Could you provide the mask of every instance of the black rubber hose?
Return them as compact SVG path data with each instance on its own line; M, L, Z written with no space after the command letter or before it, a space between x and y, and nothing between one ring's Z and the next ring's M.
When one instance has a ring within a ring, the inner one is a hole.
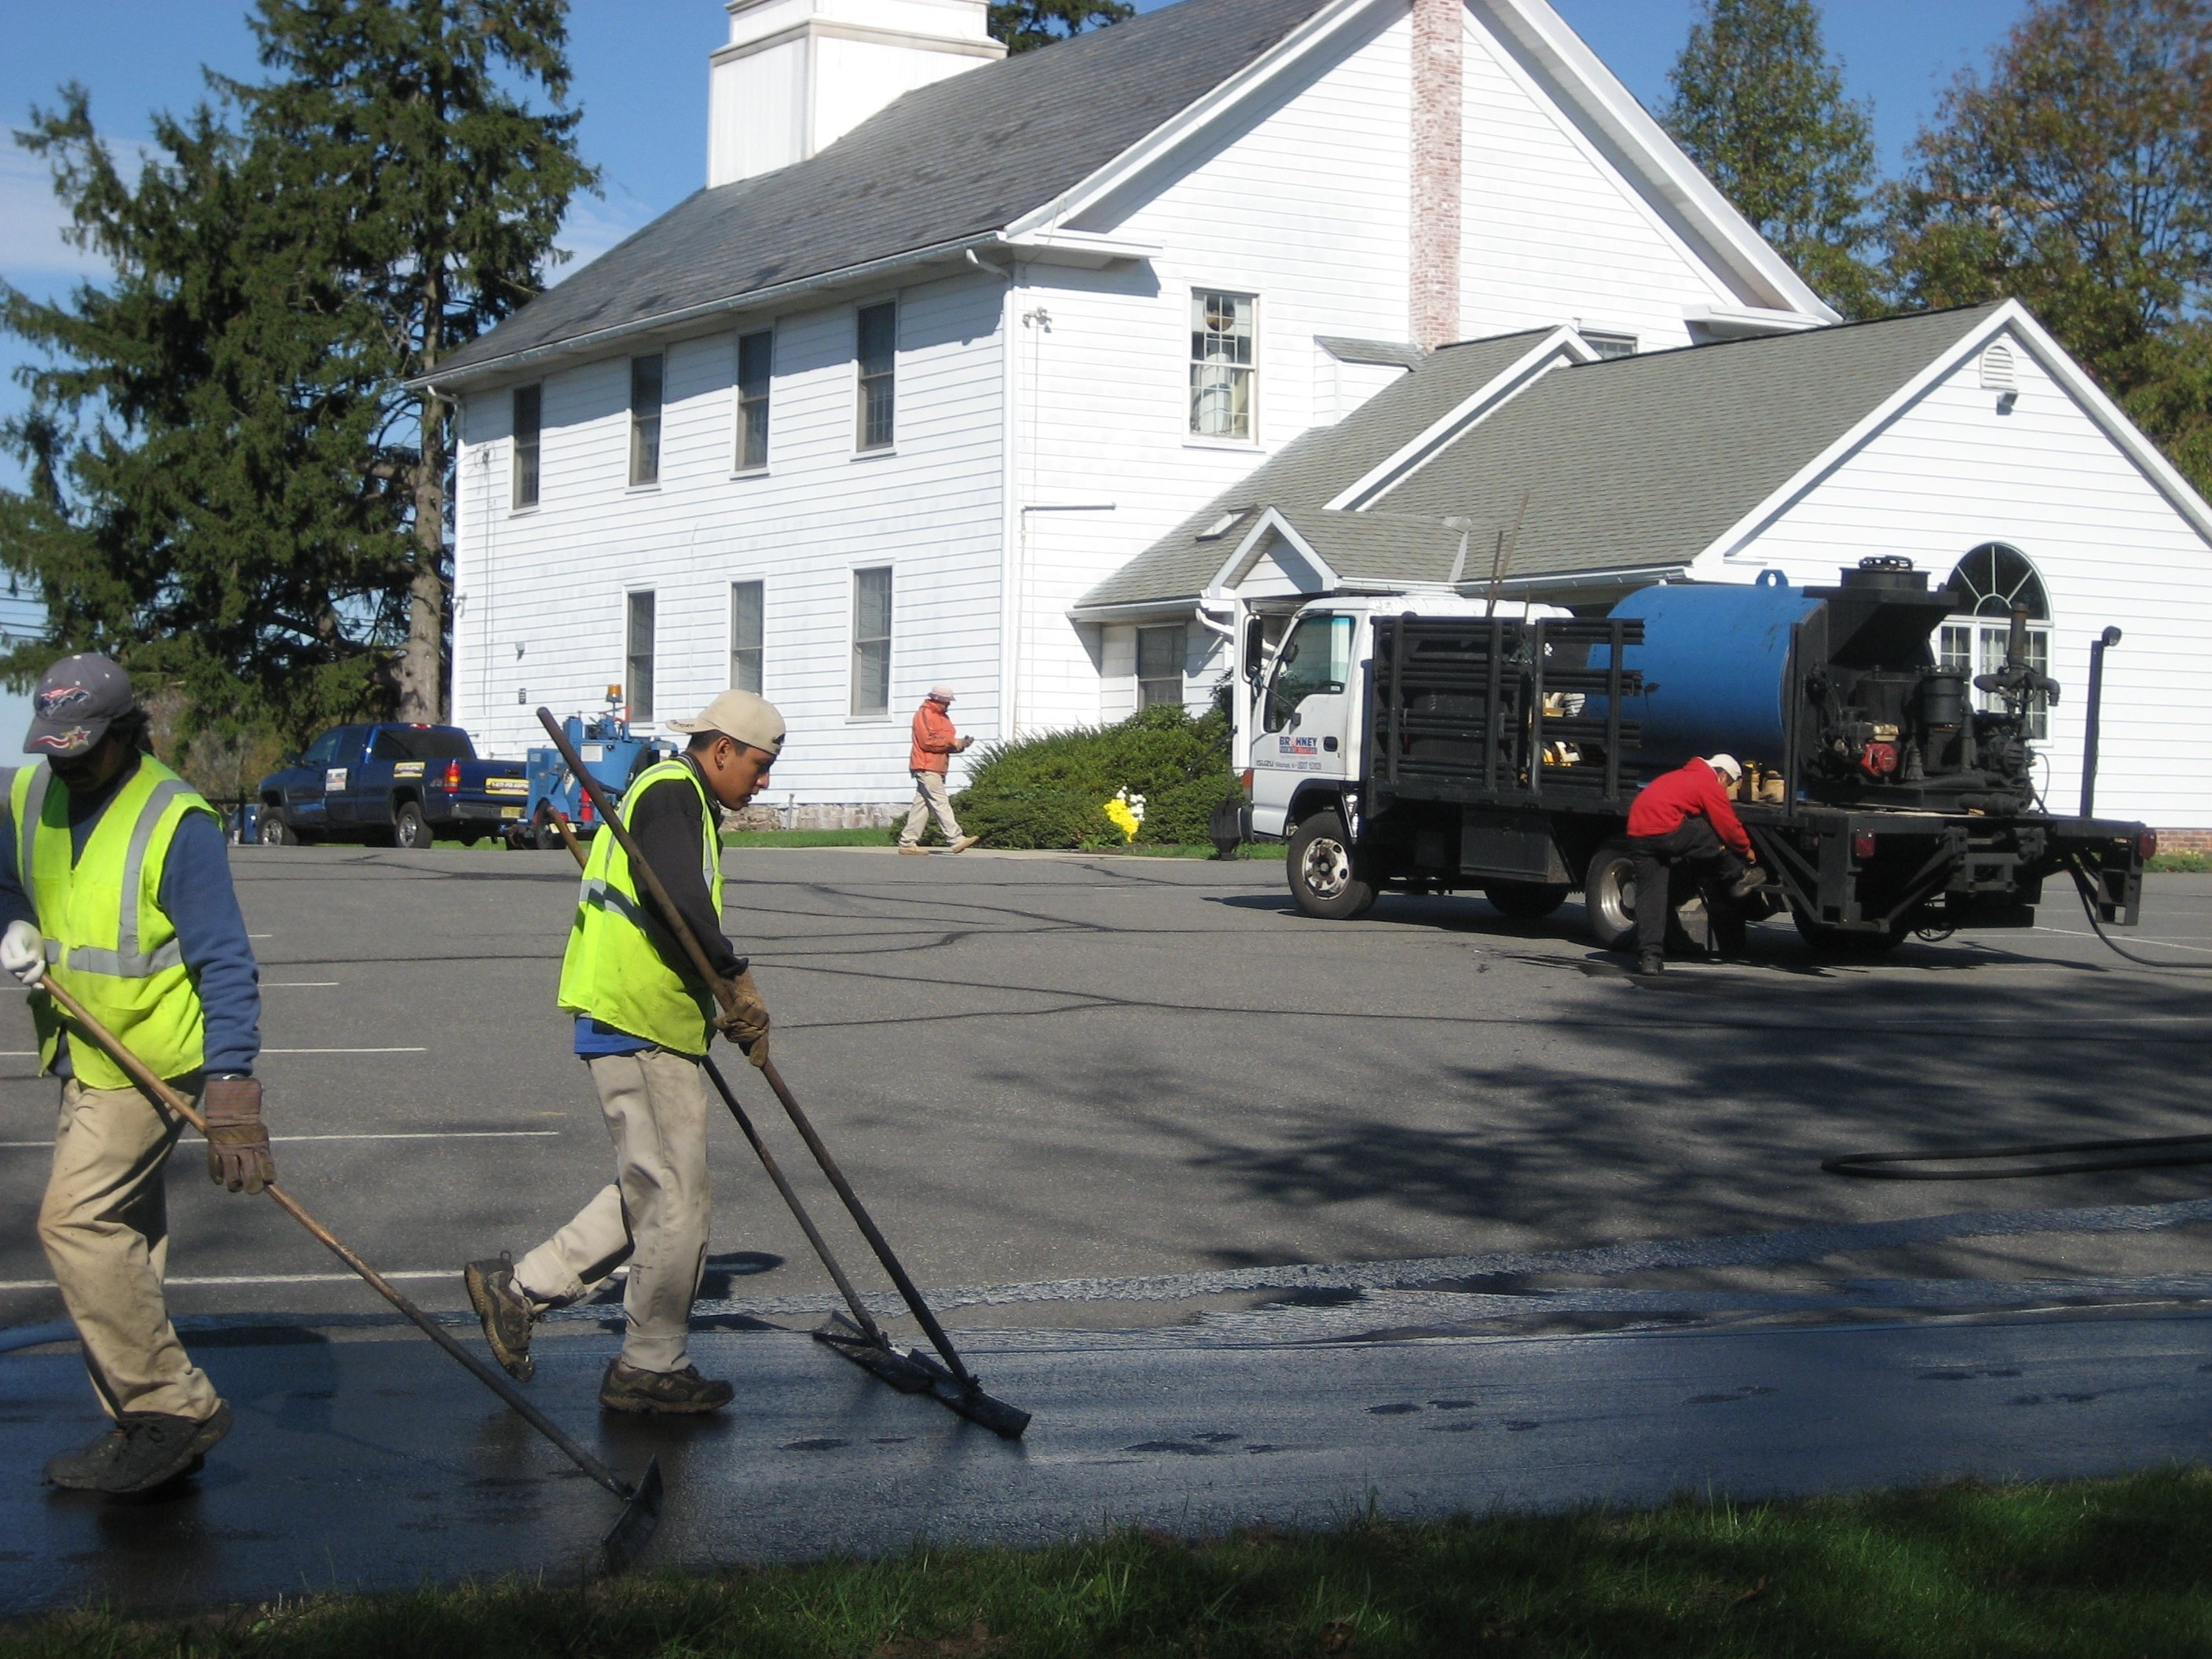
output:
M2097 912L2092 882L2075 855L2069 853L2065 859L2065 867L2073 878L2087 917L2095 936L2111 950L2130 962L2160 971L2196 971L2212 972L2212 963L2161 963L2133 953L2108 935Z

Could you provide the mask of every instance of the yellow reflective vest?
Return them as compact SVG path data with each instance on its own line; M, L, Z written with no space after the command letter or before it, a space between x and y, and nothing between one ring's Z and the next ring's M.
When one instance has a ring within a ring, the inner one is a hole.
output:
M173 924L158 903L166 861L179 823L191 811L215 813L212 806L171 769L145 755L94 823L81 857L74 857L67 788L44 762L14 772L9 797L17 833L18 874L45 936L48 975L165 1080L199 1071L204 1062L202 1004ZM88 1039L73 1041L70 1058L76 1078L88 1089L123 1089L133 1086L127 1074ZM53 1067L64 1025L49 999L33 998L42 1070Z
M703 1057L711 1045L714 999L665 962L643 926L651 901L641 895L629 859L612 831L604 829L593 839L581 878L579 902L563 958L558 995L559 1006L676 1053ZM627 792L621 808L625 828L646 790L665 781L680 779L696 795L702 813L702 875L717 918L722 915L719 826L707 791L694 769L679 757L657 763L638 776Z

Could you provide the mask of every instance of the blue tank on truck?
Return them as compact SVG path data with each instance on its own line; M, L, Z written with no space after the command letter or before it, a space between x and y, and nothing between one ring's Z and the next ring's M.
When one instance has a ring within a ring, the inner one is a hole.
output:
M1641 725L1636 766L1645 774L1670 770L1693 757L1723 752L1777 768L1784 759L1788 668L1793 628L1819 610L1821 601L1770 570L1755 583L1661 585L1638 590L1617 603L1607 615L1644 623L1643 641L1624 648L1625 666L1642 675L1642 692L1624 712ZM1592 651L1593 667L1608 666L1609 653L1602 645ZM1593 712L1603 715L1601 698Z

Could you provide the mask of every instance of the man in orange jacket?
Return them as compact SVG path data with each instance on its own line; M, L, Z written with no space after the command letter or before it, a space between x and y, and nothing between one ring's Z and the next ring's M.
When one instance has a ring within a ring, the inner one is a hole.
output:
M1725 753L1692 760L1647 784L1632 805L1626 826L1633 848L1638 975L1655 975L1663 969L1665 939L1672 911L1672 871L1678 866L1695 871L1729 899L1745 898L1765 883L1752 842L1729 800L1722 779L1733 784L1742 774L1735 758Z
M948 713L956 693L945 685L933 686L913 718L909 768L917 790L897 847L900 854L920 854L924 851L918 843L927 817L933 814L951 853L957 854L975 844L980 837L963 835L951 805L945 781L950 756L968 750L974 739L957 735Z

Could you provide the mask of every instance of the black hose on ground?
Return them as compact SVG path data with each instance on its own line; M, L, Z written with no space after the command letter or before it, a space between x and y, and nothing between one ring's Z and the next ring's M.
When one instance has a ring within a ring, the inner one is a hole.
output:
M2116 954L2132 963L2158 970L2212 972L2212 963L2163 963L2136 955L2110 937L2098 915L2093 884L2075 854L2067 854L2064 866L2073 878L2087 917L2096 937Z

